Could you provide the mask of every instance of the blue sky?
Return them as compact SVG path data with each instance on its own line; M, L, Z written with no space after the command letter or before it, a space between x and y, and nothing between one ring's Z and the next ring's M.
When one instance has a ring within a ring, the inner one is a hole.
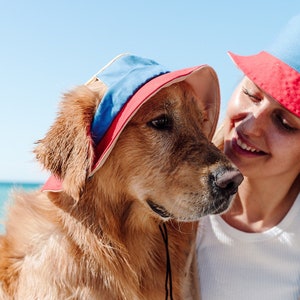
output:
M135 1L131 0L123 1L88 1L66 0L38 1L24 0L8 1L0 0L0 138L0 181L13 181L42 182L48 177L48 173L42 170L32 154L35 141L43 137L53 122L57 112L61 94L80 84L84 83L104 65L119 53L128 52L153 59L173 70L201 64L209 64L217 71L220 83L222 100L221 111L221 119L226 107L226 103L241 75L225 53L229 50L242 55L254 54L266 48L272 41L282 26L294 15L300 13L300 0L249 0L207 0L183 1L171 0Z

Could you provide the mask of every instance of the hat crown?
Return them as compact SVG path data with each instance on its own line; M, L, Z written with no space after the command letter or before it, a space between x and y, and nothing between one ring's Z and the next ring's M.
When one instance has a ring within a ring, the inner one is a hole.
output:
M100 103L95 113L91 126L91 136L95 144L98 144L110 126L114 119L131 97L140 87L153 78L169 72L166 68L153 60L129 54L121 54L114 59L106 66L99 71L95 76L107 86L107 90Z
M300 15L298 15L293 17L279 34L277 38L266 51L273 55L300 73Z

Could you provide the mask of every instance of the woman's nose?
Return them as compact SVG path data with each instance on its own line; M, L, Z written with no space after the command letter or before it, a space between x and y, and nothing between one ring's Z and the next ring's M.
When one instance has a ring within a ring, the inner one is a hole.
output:
M241 126L244 134L249 135L255 136L259 136L263 135L266 129L268 122L267 113L263 110L258 110L248 114L248 116L242 121Z

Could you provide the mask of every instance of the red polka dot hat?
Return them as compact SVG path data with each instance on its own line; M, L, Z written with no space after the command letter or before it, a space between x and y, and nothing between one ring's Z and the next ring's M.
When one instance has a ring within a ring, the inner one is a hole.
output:
M250 79L265 92L271 96L276 100L284 107L295 115L300 118L300 15L297 15L290 20L286 27L282 30L277 39L269 49L254 55L246 56L237 55L229 52L230 56L239 69Z

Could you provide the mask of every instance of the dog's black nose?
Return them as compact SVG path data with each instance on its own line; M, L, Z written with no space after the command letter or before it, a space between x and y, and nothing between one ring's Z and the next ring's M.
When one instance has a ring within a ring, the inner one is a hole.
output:
M232 195L236 193L238 187L243 180L243 176L238 170L234 169L235 170L216 170L215 174L214 175L214 185L223 192L227 194Z

